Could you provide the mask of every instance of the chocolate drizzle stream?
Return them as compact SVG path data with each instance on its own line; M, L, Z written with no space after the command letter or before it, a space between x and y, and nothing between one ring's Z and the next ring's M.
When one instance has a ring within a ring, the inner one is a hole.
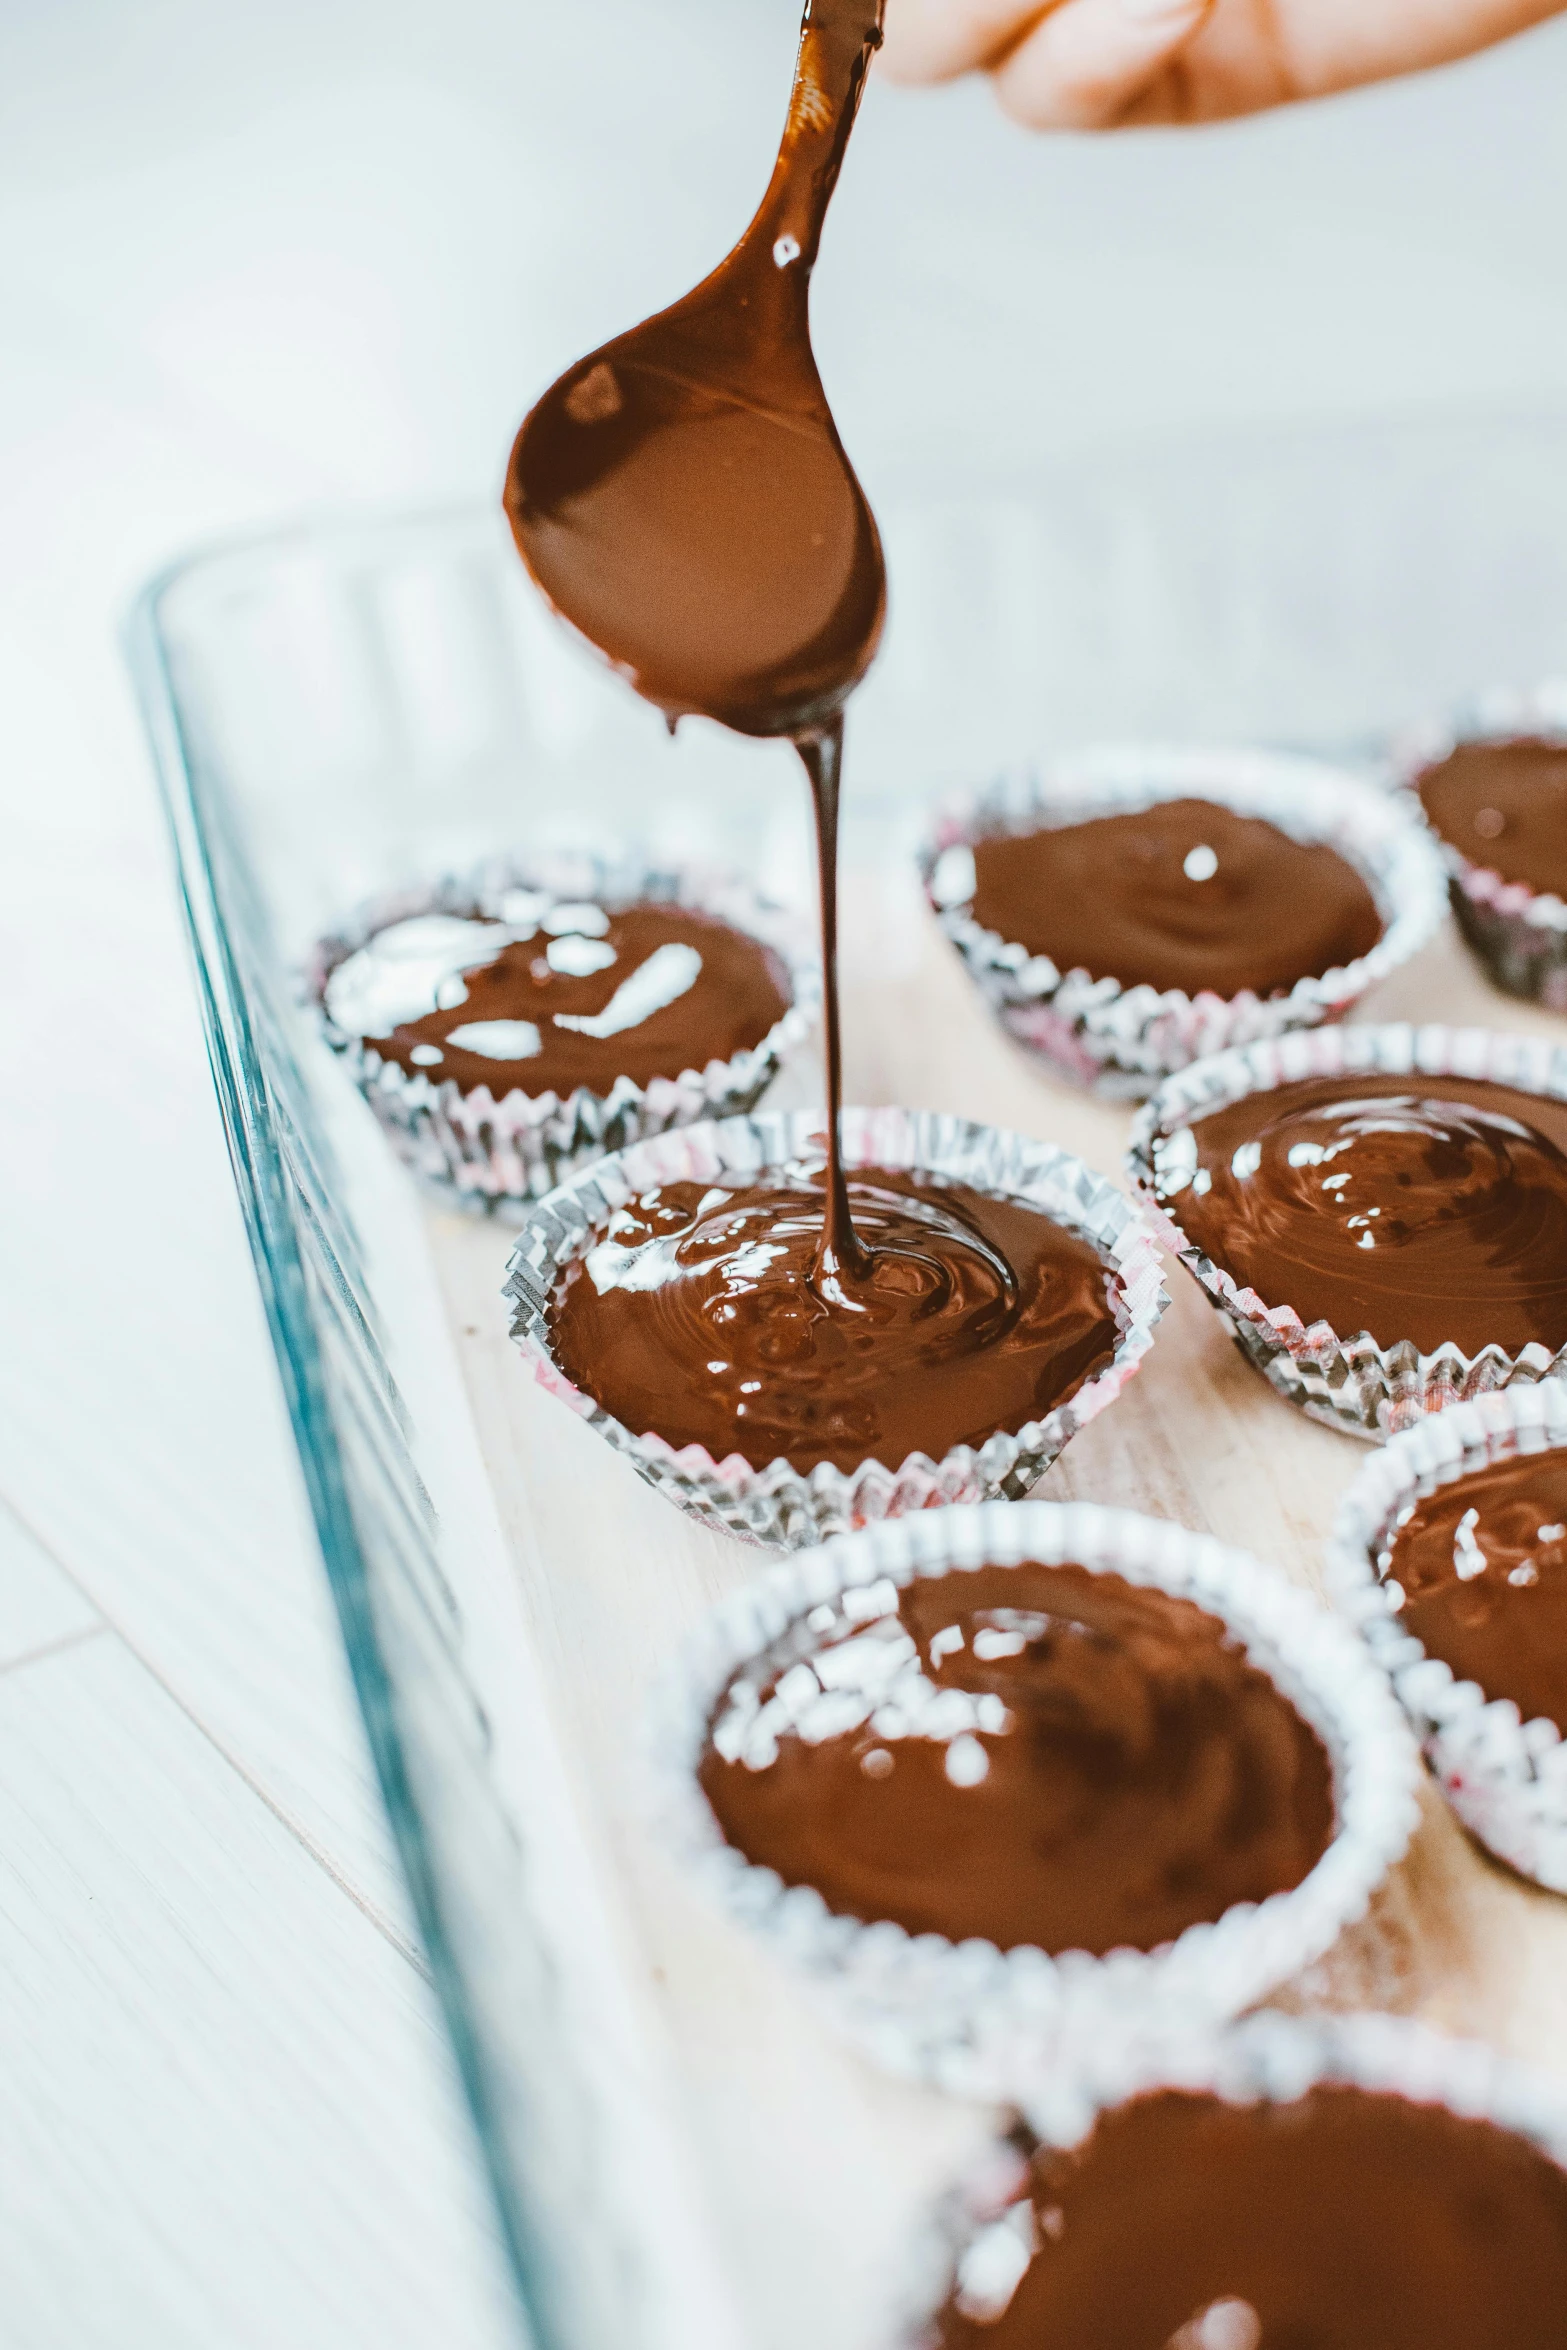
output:
M885 576L876 524L839 440L810 347L809 277L881 24L882 0L808 0L786 125L770 183L754 221L725 261L680 302L575 364L526 418L511 454L504 500L522 559L556 610L670 719L699 712L749 735L793 738L812 782L820 855L826 976L829 1207L816 1272L823 1284L864 1277L865 1259L851 1223L840 1156L837 990L833 963L837 799L844 702L874 657L885 611Z
M829 1122L827 1178L822 1238L813 1267L813 1285L827 1298L840 1293L844 1278L863 1286L870 1276L870 1258L854 1229L842 1159L839 1134L842 1090L839 994L837 979L837 837L844 730L840 714L820 735L797 737L796 746L810 781L816 829L822 942L824 1053Z

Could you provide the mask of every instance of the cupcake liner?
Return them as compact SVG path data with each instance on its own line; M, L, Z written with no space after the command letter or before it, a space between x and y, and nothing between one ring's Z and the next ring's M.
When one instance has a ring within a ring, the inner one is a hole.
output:
M971 2095L1003 2096L1036 2065L1049 2069L1104 2038L1139 2029L1211 2026L1252 2006L1320 1957L1360 1916L1407 1844L1417 1817L1418 1756L1384 1677L1349 1628L1271 1568L1177 1525L1095 1505L1026 1502L959 1507L840 1538L771 1571L718 1610L695 1638L665 1689L653 1725L650 1780L662 1833L708 1893L818 1987L836 2021L884 2067ZM1190 1599L1228 1624L1258 1666L1321 1736L1332 1765L1337 1819L1331 1843L1300 1886L1193 1926L1153 1953L1124 1948L1102 1957L909 1934L897 1923L836 1916L811 1887L789 1887L725 1842L695 1775L713 1714L734 1676L824 1603L864 1590L866 1617L885 1612L889 1584L1029 1560L1074 1563Z
M1467 855L1428 824L1447 873L1454 915L1462 935L1494 983L1509 994L1540 1002L1555 1011L1567 1011L1567 903L1559 896L1503 877ZM1548 682L1526 692L1495 690L1475 696L1445 721L1412 731L1396 740L1388 755L1392 775L1426 822L1417 789L1421 774L1463 744L1510 740L1522 735L1559 739L1567 749L1567 682Z
M956 1446L939 1461L914 1451L894 1471L873 1458L847 1473L826 1462L803 1474L781 1458L758 1470L736 1453L719 1462L695 1443L677 1451L655 1434L635 1434L569 1381L550 1355L547 1308L559 1271L590 1246L622 1203L654 1185L682 1180L755 1182L804 1161L820 1167L826 1114L819 1110L706 1123L635 1145L575 1176L532 1210L513 1250L505 1290L513 1302L511 1330L541 1383L564 1400L660 1491L697 1519L754 1542L798 1549L836 1532L941 1504L1025 1493L1075 1434L1113 1400L1140 1364L1167 1303L1153 1231L1123 1194L1077 1159L1053 1146L949 1115L849 1108L841 1116L845 1164L905 1169L1027 1202L1093 1244L1117 1278L1112 1303L1122 1332L1110 1364L1040 1420L993 1436L981 1447Z
M1562 1374L1567 1354L1533 1342L1514 1355L1495 1345L1467 1357L1454 1343L1425 1354L1407 1340L1383 1348L1364 1332L1342 1336L1323 1320L1306 1327L1291 1305L1264 1301L1188 1241L1168 1200L1158 1199L1155 1186L1190 1173L1195 1158L1188 1130L1193 1121L1221 1106L1298 1081L1352 1072L1487 1079L1554 1098L1567 1099L1567 1049L1548 1042L1475 1029L1389 1024L1304 1033L1215 1055L1170 1079L1138 1114L1126 1164L1167 1244L1191 1272L1246 1355L1285 1399L1323 1423L1377 1442L1459 1401Z
M1463 2119L1485 2121L1526 2141L1558 2166L1567 2170L1567 2100L1559 2084L1474 2042L1448 2037L1412 2020L1371 2014L1304 2019L1263 2012L1220 2032L1112 2039L1082 2046L1075 2064L1019 2089L1019 2125L982 2151L957 2189L944 2198L917 2241L903 2339L905 2350L928 2350L934 2316L955 2289L976 2317L999 2319L1025 2269L1033 2243L1029 2158L1041 2145L1070 2149L1085 2143L1101 2117L1136 2098L1168 2090L1214 2095L1233 2105L1294 2105L1317 2087L1345 2087L1442 2108Z
M753 1107L786 1057L809 1033L821 1002L821 971L798 917L760 896L740 877L697 869L660 867L629 856L610 858L587 853L491 860L475 871L378 899L316 948L304 985L325 1034L405 1162L464 1206L514 1216L579 1166L650 1135ZM512 1089L497 1100L486 1085L469 1090L407 1071L334 1023L323 1003L327 984L340 964L391 923L428 913L497 917L508 890L546 890L559 900L591 900L613 912L639 902L681 905L716 917L770 946L788 969L791 1001L779 1021L753 1048L644 1085L619 1077L606 1096L581 1087L566 1096Z
M1340 1506L1328 1555L1329 1591L1336 1604L1359 1627L1392 1683L1422 1744L1427 1761L1458 1817L1491 1852L1550 1890L1567 1893L1567 1746L1560 1726L1543 1718L1523 1722L1516 1702L1488 1696L1474 1681L1460 1680L1404 1627L1383 1576L1388 1546L1406 1509L1433 1492L1498 1460L1567 1446L1567 1387L1554 1380L1480 1397L1419 1423L1365 1463Z
M1036 774L1009 775L939 816L920 860L927 896L975 983L1012 1035L1069 1079L1109 1098L1142 1098L1164 1077L1212 1052L1332 1021L1425 943L1442 919L1443 873L1424 825L1400 799L1342 769L1289 755L1230 749L1201 750L1129 746L1101 748ZM1052 961L983 928L968 910L964 873L951 860L978 837L1072 824L1183 797L1203 798L1270 821L1295 838L1334 846L1368 882L1385 923L1383 936L1367 955L1342 968L1299 979L1287 994L1262 1000L1248 990L1230 998L1092 978L1080 969L1062 975Z

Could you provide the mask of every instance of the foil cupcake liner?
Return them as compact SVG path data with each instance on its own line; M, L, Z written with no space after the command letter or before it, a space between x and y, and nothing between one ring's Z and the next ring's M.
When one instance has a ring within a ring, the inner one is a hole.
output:
M1300 757L1249 750L1112 746L1081 754L1044 772L1011 775L940 814L922 853L921 867L929 902L976 984L1012 1036L1070 1080L1109 1098L1142 1098L1169 1074L1212 1052L1332 1021L1427 942L1443 916L1444 876L1425 825L1401 799L1344 770ZM1057 966L980 925L968 909L973 877L962 856L975 839L1138 811L1164 800L1198 797L1271 822L1293 837L1334 847L1370 886L1386 927L1372 951L1346 966L1299 979L1287 994L1268 998L1131 986Z
M1292 1305L1263 1300L1187 1239L1169 1198L1196 1168L1190 1125L1211 1110L1301 1080L1352 1073L1488 1079L1553 1098L1567 1099L1567 1046L1485 1030L1391 1024L1306 1032L1217 1055L1173 1076L1146 1104L1135 1121L1126 1164L1169 1248L1187 1266L1248 1358L1286 1400L1325 1424L1378 1443L1428 1415L1492 1391L1529 1385L1567 1370L1567 1347L1554 1353L1536 1341L1514 1354L1492 1345L1469 1357L1452 1343L1425 1354L1409 1340L1382 1347L1366 1333L1339 1334L1324 1320L1306 1326Z
M462 1206L515 1218L575 1169L634 1142L684 1125L748 1110L759 1100L784 1060L809 1034L821 1002L821 971L799 917L767 900L734 875L587 853L492 859L476 870L381 898L361 908L342 929L319 942L303 982L327 1042L344 1064L404 1162ZM334 970L388 924L429 913L497 917L508 890L545 890L560 901L590 900L613 912L640 902L685 906L713 916L769 946L787 967L791 999L783 1015L753 1048L643 1085L620 1076L606 1096L582 1087L565 1096L511 1089L497 1099L486 1085L471 1089L407 1071L334 1023L323 1000Z
M1296 2105L1317 2087L1349 2088L1445 2110L1465 2120L1485 2121L1525 2141L1567 2171L1567 2102L1558 2083L1475 2042L1447 2036L1409 2019L1370 2014L1305 2019L1263 2012L1221 2031L1110 2039L1082 2046L1075 2063L1018 2088L1018 2124L983 2150L925 2225L915 2247L904 2322L895 2331L905 2350L930 2350L936 2313L956 2294L970 2318L993 2323L1004 2314L1033 2250L1030 2161L1038 2147L1073 2149L1088 2139L1102 2117L1143 2096L1173 2091L1216 2096L1231 2105Z
M1502 876L1465 853L1428 825L1447 873L1453 911L1462 936L1494 983L1507 993L1567 1012L1567 900ZM1567 750L1567 679L1522 692L1495 690L1475 696L1443 722L1414 730L1396 740L1388 754L1392 776L1425 820L1417 789L1421 774L1464 744L1502 741L1525 735L1559 740Z
M1358 1919L1407 1845L1417 1817L1418 1754L1386 1681L1350 1628L1271 1567L1174 1524L1096 1505L1023 1502L952 1508L840 1538L767 1573L718 1610L696 1636L660 1695L650 1743L649 1780L660 1832L705 1892L813 1983L837 2023L883 2067L969 2095L1005 2097L1036 2067L1048 2071L1103 2040L1146 2029L1211 2026L1251 2008L1319 1958ZM818 1607L863 1589L869 1614L885 1612L885 1585L1025 1561L1072 1562L1189 1599L1228 1624L1250 1657L1321 1737L1333 1767L1336 1825L1326 1852L1296 1889L1232 1907L1153 1952L1122 1948L1103 1957L908 1933L895 1922L838 1916L810 1886L789 1886L725 1842L695 1774L714 1712L735 1675Z
M513 1307L511 1329L541 1384L561 1398L677 1506L706 1523L754 1542L795 1549L873 1521L949 1503L1023 1494L1045 1472L1072 1436L1114 1400L1146 1355L1167 1300L1154 1235L1138 1210L1109 1182L1057 1147L949 1115L846 1108L841 1127L846 1164L909 1170L1025 1202L1092 1243L1116 1278L1111 1297L1121 1333L1110 1364L1040 1420L993 1436L981 1447L956 1446L939 1460L915 1451L893 1470L873 1458L848 1473L826 1462L803 1474L781 1458L758 1470L736 1453L719 1461L698 1444L676 1450L655 1434L635 1434L569 1381L549 1351L548 1305L560 1269L590 1246L622 1203L654 1185L682 1180L755 1182L803 1161L821 1166L824 1112L798 1112L704 1123L642 1142L583 1171L533 1208L515 1244L505 1287Z
M1567 1892L1567 1747L1562 1726L1541 1717L1525 1723L1516 1704L1459 1678L1404 1627L1384 1576L1387 1549L1406 1510L1436 1490L1499 1460L1567 1446L1567 1386L1553 1380L1462 1403L1407 1430L1364 1464L1340 1506L1328 1554L1329 1596L1361 1631L1403 1703L1433 1773L1458 1818L1493 1854L1552 1891Z

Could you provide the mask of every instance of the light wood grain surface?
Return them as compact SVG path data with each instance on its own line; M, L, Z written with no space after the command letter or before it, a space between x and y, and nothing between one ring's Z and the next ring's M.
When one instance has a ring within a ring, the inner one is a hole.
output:
M506 1242L495 1233L435 1212L429 1229L532 1630L583 1801L624 1906L629 1941L675 2044L689 2122L738 2291L763 2342L780 2350L808 2334L830 2350L855 2350L884 2337L924 2203L985 2127L985 2115L883 2080L831 2039L793 1984L729 1925L705 1916L649 1844L638 1798L639 1736L652 1676L705 1608L756 1570L759 1554L687 1521L528 1378L509 1343L496 1290ZM1172 1304L1141 1377L1065 1453L1038 1491L1139 1507L1252 1549L1314 1586L1337 1499L1364 1455L1359 1443L1295 1414L1244 1361L1186 1274L1171 1266ZM1567 2073L1567 1903L1528 1886L1484 1858L1432 1792L1413 1848L1367 1919L1283 1998L1301 2008L1375 2006L1422 2017ZM992 1025L901 868L851 874L846 890L845 1034L850 1098L949 1108L1062 1142L1117 1177L1131 1112L1067 1091L1038 1070ZM1382 990L1367 1012L1549 1027L1547 1016L1505 1004L1482 983L1450 934ZM810 1099L815 1067L807 1051L780 1083L786 1095Z

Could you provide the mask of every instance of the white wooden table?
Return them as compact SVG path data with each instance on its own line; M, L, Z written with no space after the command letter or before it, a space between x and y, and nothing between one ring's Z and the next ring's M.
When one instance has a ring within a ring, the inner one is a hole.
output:
M776 125L793 34L793 0L607 0L580 12L529 0L327 0L125 9L119 0L64 0L0 17L0 1099L0 2328L7 2350L498 2347L511 2338L494 2234L388 1848L303 1507L219 1134L142 750L112 636L135 581L192 538L306 506L492 488L519 406L559 363L691 280L746 211ZM1558 229L1567 201L1567 40L1561 31L1433 83L1202 141L1039 147L994 127L981 92L871 103L841 198L817 303L825 367L866 470L939 453L973 383L986 384L991 453L1158 422L1484 396L1567 395ZM876 277L857 281L845 256L876 249Z

